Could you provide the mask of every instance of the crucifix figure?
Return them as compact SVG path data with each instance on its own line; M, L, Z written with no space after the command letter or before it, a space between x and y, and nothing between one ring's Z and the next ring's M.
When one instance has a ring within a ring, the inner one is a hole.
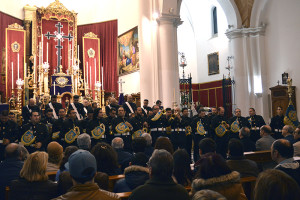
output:
M71 41L73 38L69 32L69 34L68 36L64 36L64 34L61 30L62 27L63 29L63 25L59 22L54 26L57 27L58 31L55 31L54 34L50 34L50 32L47 32L47 34L45 34L45 37L49 40L52 36L56 42L57 40L57 45L54 47L57 48L57 69L58 71L60 64L61 66L61 60L62 58L61 53L61 49L63 49L62 42L65 40L63 39L68 39L68 41ZM63 72L61 71L59 70L59 72Z
M122 91L122 84L126 82L124 80L123 82L121 78L119 82L118 80L118 82L120 86L120 93L124 93Z

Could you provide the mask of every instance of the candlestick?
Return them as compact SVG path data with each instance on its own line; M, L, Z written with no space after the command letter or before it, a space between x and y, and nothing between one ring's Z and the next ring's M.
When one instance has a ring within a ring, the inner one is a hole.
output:
M54 83L54 96L56 94L55 89L55 80Z
M17 63L18 74L18 80L19 78L19 53L18 52L17 57L18 65Z
M48 41L47 43L47 64L48 62Z
M41 36L41 46L42 60L42 64L43 62L43 33Z
M41 64L41 42L39 42L39 67Z
M33 76L34 82L35 84L36 82L36 55L34 55L34 62L33 71L33 75L34 77Z
M14 89L14 80L13 82L14 78L13 77L14 77L13 72L14 72L13 67L13 62L10 64L12 65L12 89Z
M101 68L102 77L102 81L101 79L102 83L101 86L102 84L102 91L104 87L103 74L103 65Z
M79 46L78 44L77 55L78 53L77 58L78 60L79 61ZM80 63L78 62L78 64Z

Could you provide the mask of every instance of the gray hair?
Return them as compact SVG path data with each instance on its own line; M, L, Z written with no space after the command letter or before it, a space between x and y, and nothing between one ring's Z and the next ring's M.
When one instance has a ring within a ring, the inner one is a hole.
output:
M250 137L250 129L247 127L242 127L240 130L241 135L244 137Z
M117 137L113 139L111 145L114 149L122 149L124 146L124 142L122 138L118 137Z
M291 134L295 133L294 132L294 130L293 126L290 125L286 125L287 129L287 132Z
M149 160L149 165L151 169L151 175L156 178L160 180L166 180L172 177L172 174L174 165L173 160L173 156L167 151L163 149L155 149L150 159Z
M147 145L147 146L151 146L152 144L152 138L150 134L148 133L144 133L140 136L146 139Z
M192 200L226 200L226 198L219 193L214 191L205 189L206 190L201 190L196 192L193 197Z
M77 143L79 148L82 149L90 149L91 145L91 139L90 135L86 134L88 133L82 133L84 134L80 134L77 139Z

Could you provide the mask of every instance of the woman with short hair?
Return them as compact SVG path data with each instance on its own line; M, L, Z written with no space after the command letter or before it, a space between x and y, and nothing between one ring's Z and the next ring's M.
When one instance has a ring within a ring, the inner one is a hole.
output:
M29 155L24 164L22 169L20 173L20 178L11 182L10 199L15 200L29 200L27 199L34 200L44 200L51 199L57 197L57 184L52 182L48 180L48 176L46 174L46 169L48 161L48 154L45 152L41 152L37 151Z

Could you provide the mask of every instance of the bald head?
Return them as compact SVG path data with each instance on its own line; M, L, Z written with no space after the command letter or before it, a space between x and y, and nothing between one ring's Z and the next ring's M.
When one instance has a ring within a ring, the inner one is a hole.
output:
M124 143L122 138L118 137L114 138L112 141L112 145L111 146L115 149L122 149L124 147Z
M11 143L7 145L5 149L5 157L8 158L19 158L21 155L21 151L19 147L19 144L13 143Z
M130 95L127 96L127 101L131 103L133 100L132 96Z

